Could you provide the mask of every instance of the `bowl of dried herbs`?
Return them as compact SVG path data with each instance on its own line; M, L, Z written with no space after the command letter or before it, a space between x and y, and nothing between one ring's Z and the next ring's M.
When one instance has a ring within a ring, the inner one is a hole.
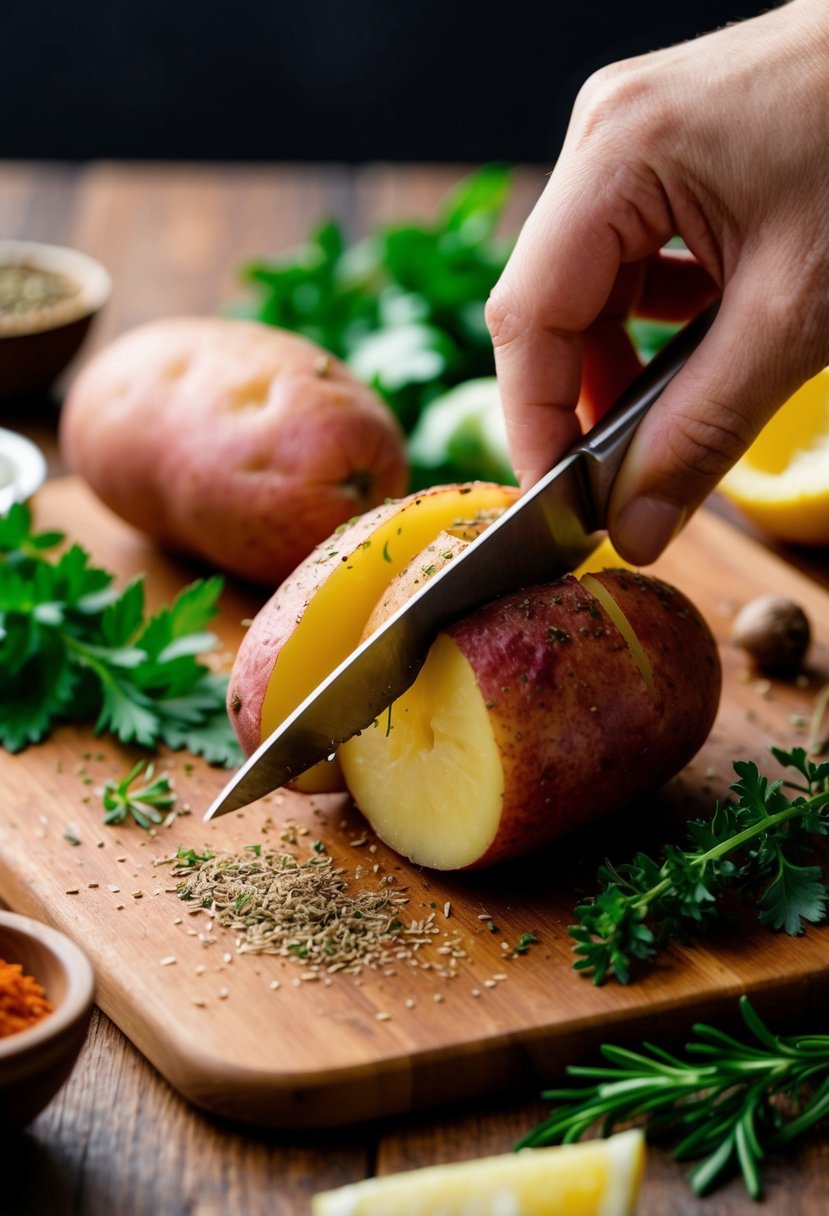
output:
M65 247L30 241L0 240L0 402L46 392L78 352L96 315L109 297L111 286L109 275L100 263L80 251Z
M13 913L0 911L0 1132L26 1126L51 1101L71 1072L86 1035L94 1001L95 977L86 955L69 938L52 927Z

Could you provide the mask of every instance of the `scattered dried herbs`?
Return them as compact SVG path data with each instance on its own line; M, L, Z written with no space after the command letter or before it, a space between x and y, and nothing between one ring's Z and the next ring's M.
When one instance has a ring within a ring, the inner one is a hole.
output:
M174 872L180 879L178 897L208 911L220 926L236 931L238 952L279 955L330 973L341 971L358 975L363 968L376 970L413 957L420 946L428 943L437 931L430 918L404 926L399 911L408 901L404 894L388 885L375 889L362 884L350 887L344 868L335 866L329 854L316 852L305 859L259 846L238 853L197 854L193 849L181 850L174 860Z

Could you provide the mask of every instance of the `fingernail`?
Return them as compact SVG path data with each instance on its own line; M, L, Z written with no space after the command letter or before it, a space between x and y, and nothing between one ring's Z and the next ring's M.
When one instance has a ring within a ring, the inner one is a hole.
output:
M647 565L655 560L681 528L686 519L686 511L674 503L655 497L642 497L632 501L621 510L612 533L612 540L617 550L623 558L637 565Z

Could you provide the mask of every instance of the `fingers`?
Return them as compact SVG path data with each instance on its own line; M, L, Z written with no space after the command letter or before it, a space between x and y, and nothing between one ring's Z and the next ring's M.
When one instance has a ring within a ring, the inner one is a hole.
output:
M612 199L606 207L596 191L587 196L583 182L568 180L566 167L559 167L526 224L508 264L488 303L487 313L513 465L524 489L539 479L578 436L581 429L575 415L581 385L582 335L611 298L622 261L620 237L612 221L618 204Z
M615 319L605 320L600 318L586 331L583 341L583 370L578 415L584 430L590 429L615 401L641 371L642 364L623 322Z
M667 321L686 321L701 313L719 295L719 289L713 278L686 249L664 249L648 260L635 310L639 316Z
M493 337L496 365L512 464L521 485L525 490L537 481L578 437L580 426L574 412L578 400L581 375L581 347L578 335L554 331L525 316L526 296L519 292L514 303L506 284L502 285L497 299L488 305L487 320Z
M558 191L551 202L544 196L529 220L487 308L513 466L524 489L538 480L585 429L594 423L636 375L641 365L623 325L631 311L668 320L688 320L715 297L717 289L710 277L685 250L657 251L662 234L655 221L651 238L655 250L644 258L624 263L625 242L617 223L606 222L614 206L597 212L585 205L582 193L578 207L570 206L567 186L551 181Z
M796 338L787 331L789 325L762 309L761 276L743 289L736 280L726 292L716 320L700 346L644 418L632 442L614 486L609 513L609 533L619 553L636 566L654 561L688 518L742 454L770 416L809 373L791 353Z

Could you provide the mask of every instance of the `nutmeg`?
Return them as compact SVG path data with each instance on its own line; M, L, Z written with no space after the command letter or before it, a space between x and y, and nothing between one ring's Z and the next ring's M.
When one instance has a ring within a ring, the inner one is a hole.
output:
M768 594L756 598L745 604L734 620L732 632L732 643L750 654L759 669L769 673L784 673L798 670L806 657L811 641L811 627L807 616L798 604L780 595Z

